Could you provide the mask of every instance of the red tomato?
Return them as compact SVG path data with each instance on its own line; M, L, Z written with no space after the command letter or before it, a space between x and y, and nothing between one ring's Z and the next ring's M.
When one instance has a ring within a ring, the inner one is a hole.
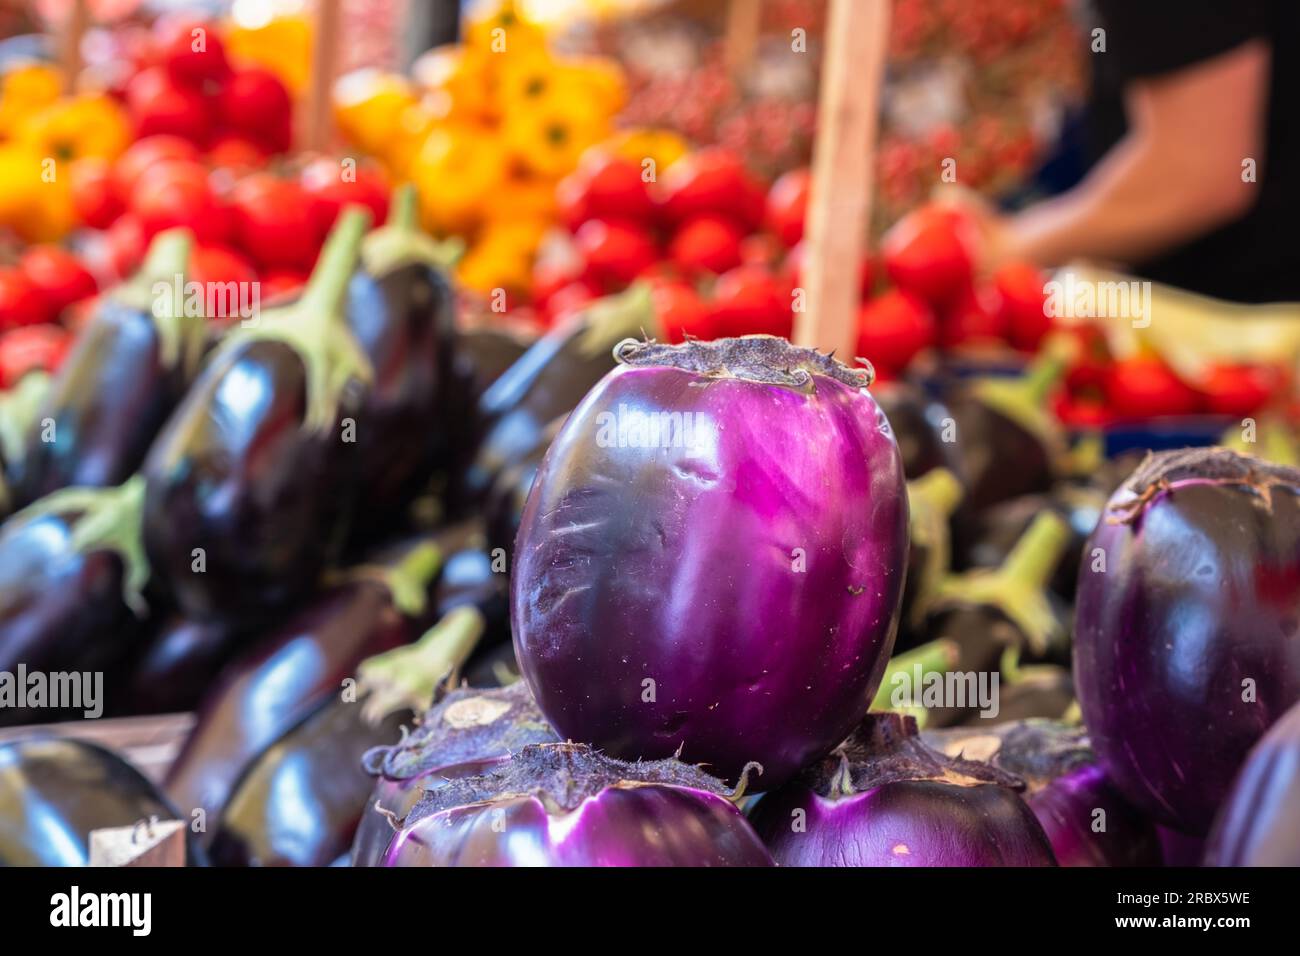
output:
M535 307L544 312L548 309L548 304L551 297L565 287L574 283L586 284L594 297L600 294L600 288L595 282L583 276L584 266L581 262L570 258L560 259L539 259L534 266L532 274L532 300Z
M1058 420L1068 427L1079 429L1091 429L1107 427L1113 420L1113 416L1103 401L1088 397L1060 393L1053 401L1053 411Z
M688 273L707 272L722 273L741 264L741 243L744 237L741 229L731 220L719 215L705 214L693 218L682 224L674 236L669 247L669 255L672 261Z
M117 193L125 201L129 200L141 176L155 164L169 160L184 160L198 163L201 158L200 152L193 143L177 136L163 134L152 136L136 141L118 158L113 168L113 178Z
M599 291L586 281L575 281L562 287L549 296L544 314L549 324L554 325L580 310L599 296Z
M1202 404L1200 396L1182 381L1157 357L1137 356L1114 363L1109 370L1104 387L1108 406L1118 418L1128 419L1191 415L1201 410Z
M220 81L226 77L230 69L218 30L208 21L181 13L163 16L155 22L153 32L154 44L160 61L174 80L181 84L198 87L209 81Z
M9 388L18 382L27 372L38 369L50 372L56 371L70 348L72 337L67 331L56 325L43 324L11 329L0 335L0 388Z
M716 334L723 337L734 337L749 334L769 334L788 338L792 331L793 318L789 293L765 268L749 265L730 270L719 277L715 286L711 315Z
M747 231L757 228L762 222L765 198L763 190L734 153L721 147L710 147L684 157L672 165L664 176L662 207L669 221L675 224L683 224L689 219L705 214L715 214L729 217L744 226Z
M51 322L55 316L52 306L39 289L18 268L2 268L0 272L0 329L9 329Z
M389 186L387 178L380 168L368 162L357 163L351 159L345 167L343 161L322 157L308 164L301 173L301 181L304 191L315 200L320 214L322 232L329 232L345 205L356 204L370 208L374 225L383 224L387 220L389 200Z
M23 274L39 291L48 303L55 318L66 308L76 302L95 295L97 291L97 284L94 277L77 256L58 246L46 244L30 248L20 259L19 268Z
M238 71L224 84L218 96L218 110L221 121L225 126L264 146L269 152L281 152L289 148L291 136L292 104L288 90L275 74L261 68L251 68Z
M591 150L584 155L577 169L557 184L556 197L560 218L572 233L591 218L615 219L647 224L654 218L654 207L639 165L631 160L600 150Z
M928 205L910 213L894 225L883 237L881 245L886 273L895 285L922 297L934 307L948 302L970 284L972 278L974 240L970 226L961 213L950 208Z
M667 280L653 283L651 295L653 306L659 326L668 342L679 343L689 338L708 340L717 338L719 334L712 322L712 313L692 287L681 281Z
M268 155L257 145L242 135L226 133L219 136L210 145L206 156L208 163L215 167L238 171L245 171L263 168Z
M940 340L945 348L978 344L1001 344L1006 342L1010 327L1001 308L1001 300L993 290L979 290L967 287L954 302L943 310L940 325Z
M801 240L787 254L781 271L793 287L803 287L803 268L807 245ZM873 292L878 269L876 261L870 254L865 254L860 267L860 293L863 300L869 298Z
M863 357L888 374L901 373L917 354L935 343L937 335L936 323L932 312L925 300L905 290L893 289L864 304L859 314L859 329L855 357Z
M142 263L148 242L144 229L139 219L128 212L120 217L105 234L105 255L108 267L115 277L123 279L132 274Z
M765 215L766 225L787 248L791 248L803 238L806 212L811 183L811 173L806 167L787 172L777 179L767 194Z
M175 135L195 143L204 142L211 125L211 118L205 97L195 89L177 84L163 67L151 67L137 74L127 84L125 94L128 110L134 123L137 139L160 134Z
M307 273L293 270L273 269L264 273L260 279L260 299L263 306L287 301L295 297L306 284L309 277Z
M280 178L267 173L255 173L238 182L231 193L239 245L263 268L281 267L309 272L314 264L324 237L322 218L315 203L298 182Z
M746 265L756 265L771 269L779 264L784 250L780 244L773 236L763 233L756 233L745 237L742 241L740 250L742 263Z
M258 280L255 269L244 256L229 247L217 244L201 243L191 253L189 278L199 283L254 282Z
M576 244L586 263L588 275L608 291L617 291L631 282L658 260L658 251L652 239L644 227L635 223L615 220L590 220L581 226L575 234Z
M1266 366L1238 365L1213 365L1201 387L1209 411L1216 414L1239 416L1251 415L1265 407L1273 397L1281 393L1285 384L1284 377L1278 369Z
M113 181L112 168L106 160L92 157L87 157L74 162L71 171L71 198L78 221L92 229L107 229L125 209Z
M138 217L147 237L152 238L158 231L181 226L190 230L198 242L222 243L231 235L230 213L212 190L206 168L198 163L179 160L170 160L153 166L147 175L139 180L130 201L130 211Z
M1033 265L1021 262L1012 262L999 267L993 275L994 286L999 296L999 311L1006 326L1010 342L1015 347L1027 352L1035 352L1052 327L1052 319L1046 313L1047 294L1045 290L1047 277Z

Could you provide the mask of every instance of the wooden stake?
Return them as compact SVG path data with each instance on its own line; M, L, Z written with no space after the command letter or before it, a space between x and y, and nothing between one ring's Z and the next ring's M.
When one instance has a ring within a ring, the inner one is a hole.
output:
M724 60L732 76L738 80L746 76L754 60L761 30L763 0L729 0L727 11L723 46Z
M311 71L303 115L300 122L300 147L310 151L323 151L329 144L332 133L330 102L333 84L337 73L341 11L341 0L316 0L313 27L313 41Z
M89 867L129 867L186 866L185 824L179 820L161 821L155 820L137 822L134 826L92 830L89 839Z
M75 93L83 63L80 49L82 40L89 23L89 0L76 0L70 5L60 40L60 64L64 79L64 89L69 93Z
M833 351L844 361L852 362L856 339L856 319L859 303L859 271L870 222L876 140L889 26L889 0L830 0L812 169L812 185L807 221L804 311L795 314L795 344Z

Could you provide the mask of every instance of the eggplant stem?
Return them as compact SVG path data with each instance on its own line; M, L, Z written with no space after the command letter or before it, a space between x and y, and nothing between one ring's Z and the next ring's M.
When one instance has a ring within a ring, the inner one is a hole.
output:
M451 610L414 644L396 649L363 661L358 670L358 696L364 695L363 718L372 724L377 724L398 710L407 709L420 713L432 706L442 689L455 682L456 676L476 646L485 629L484 616L474 607L466 605Z
M427 605L429 585L442 566L443 555L440 548L433 542L423 542L412 549L392 566L368 564L355 566L332 576L329 583L336 584L365 580L378 582L388 589L394 605L405 617L417 617L423 614Z
M950 470L936 467L923 476L908 483L907 490L909 505L909 533L913 545L925 548L925 560L920 569L920 579L912 609L911 622L916 627L923 621L931 599L950 564L950 543L949 520L964 495L964 488Z
M922 682L931 674L943 675L953 668L959 660L960 652L956 642L949 639L938 639L894 656L888 662L878 690L871 706L870 710L897 710L911 714L915 708L895 708L891 706L892 686L901 674L913 679L918 671Z
M419 264L441 270L450 270L464 253L465 243L457 238L438 242L420 229L418 219L418 195L413 184L407 183L395 188L390 201L390 211L387 223L366 236L361 248L361 263L370 276L383 276L409 264Z
M614 359L618 361L618 351L627 339L638 336L656 338L661 334L653 304L650 288L647 284L637 282L620 294L599 299L588 306L571 321L583 323L584 327L577 340L579 352L585 357L591 358L611 350L610 342L616 343L613 349Z
M112 300L151 316L159 341L159 360L166 368L173 369L183 362L187 371L192 371L201 350L203 326L202 316L186 315L184 287L194 242L192 234L187 229L169 229L156 235L149 246L142 267L110 293ZM171 309L160 309L160 299L155 287L161 283L174 292L178 276L181 284L181 297L179 301L171 301Z

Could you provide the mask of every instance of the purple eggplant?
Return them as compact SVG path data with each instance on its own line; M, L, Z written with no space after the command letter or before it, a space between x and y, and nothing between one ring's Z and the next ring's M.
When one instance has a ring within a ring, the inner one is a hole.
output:
M379 866L398 825L411 811L426 789L435 788L454 778L477 774L528 744L552 742L559 740L537 707L525 683L520 681L503 688L483 689L468 687L452 691L421 718L418 728L395 745L378 747L365 754L364 767L378 779L353 843L352 862L354 866Z
M361 248L361 266L349 283L346 315L351 332L369 360L375 375L358 416L357 435L351 449L359 459L357 531L370 538L391 524L431 476L436 463L447 464L450 436L439 420L451 393L455 340L455 304L453 290L441 267L448 255L418 227L415 190L408 184L395 193L389 223L366 236Z
M372 365L343 320L343 301L366 227L366 213L353 209L344 214L328 239L306 291L294 304L264 313L246 326L230 332L155 441L146 460L145 540L151 560L186 614L200 620L245 618L290 603L306 594L341 546L354 499L359 458L352 443L364 388L373 378Z
M186 811L201 807L215 823L238 778L252 760L331 697L341 693L363 659L408 642L420 633L419 620L426 611L441 557L439 548L427 541L405 549L384 566L365 566L343 575L340 582L322 592L225 669L204 699L196 726L183 745L166 779L167 792Z
M627 764L607 757L582 743L530 744L480 775L457 778L425 793L391 843L382 863L392 866L771 866L771 857L730 799L735 797L722 783L697 768L671 759Z
M905 476L911 482L936 469L941 468L956 476L960 476L960 460L955 439L955 424L945 441L950 422L955 422L945 405L928 397L918 387L896 381L873 386L872 395L890 423L900 450Z
M1079 581L1075 631L1075 675L1082 712L1103 768L1130 801L1163 823L1196 837L1205 834L1251 747L1300 695L1300 471L1218 449L1194 449L1152 454L1109 501L1106 512L1088 542Z
M611 355L613 347L631 335L655 334L654 318L647 289L635 285L621 296L602 299L541 337L483 393L475 414L483 432L472 459L452 491L455 508L478 507L503 470L545 447L547 426L555 419L570 412L593 386L616 365Z
M987 763L946 755L922 743L913 718L890 713L869 715L846 742L781 789L760 799L750 819L780 866L1053 866L1057 864L1043 828L1019 795L1024 781Z
M900 645L913 647L918 641L904 639L923 625L927 606L943 579L951 569L950 521L961 500L963 489L951 471L941 467L928 470L922 477L910 480L907 485L909 508L909 553L900 614Z
M93 830L129 826L152 819L183 819L162 793L136 769L115 754L95 744L70 739L32 738L0 744L0 866L60 866L83 867L89 865L89 836ZM191 864L202 863L204 856L187 829L187 858Z
M75 672L104 674L109 687L136 651L147 606L145 591L150 576L141 541L142 478L136 477L116 488L63 488L14 515L0 527L0 672ZM68 714L53 710L0 706L0 725L55 719Z
M205 324L201 315L187 314L186 303L173 292L182 288L192 243L190 232L172 229L155 237L140 272L103 296L94 318L81 331L72 350L54 378L27 437L26 449L14 472L13 490L18 505L30 503L60 488L115 486L127 480L138 469L157 433L184 395L198 369ZM171 294L160 298L156 285L165 286Z
M1272 726L1251 751L1227 799L1219 812L1208 843L1207 866L1300 866L1300 704L1296 704Z
M257 634L257 629L237 626L223 621L199 622L175 614L164 620L155 633L151 635L138 660L133 663L126 684L125 697L131 714L154 714L188 712L197 708L215 676Z
M763 765L762 786L775 786L843 739L870 706L894 642L906 560L908 510L899 453L887 423L865 388L872 375L770 335L668 346L629 340L617 349L621 365L598 385L569 417L543 462L525 508L512 567L512 627L518 661L541 709L563 737L585 741L622 758L655 758L677 753L732 781L750 760Z
M560 417L548 425L537 448L531 453L500 472L484 500L483 509L488 536L494 547L502 548L508 558L512 557L514 543L518 533L528 496L549 446L558 434L564 423L564 417Z
M20 472L26 454L27 438L33 426L38 420L38 411L49 391L51 379L47 372L36 368L27 372L9 388L0 393L0 519L9 515L16 507L11 483L12 478Z
M1042 825L1061 867L1125 867L1161 865L1162 853L1155 825L1122 797L1100 768L1083 729L1048 720L1029 720L995 727L948 730L925 735L928 742L950 755L982 760L1023 779L1028 784L1023 798Z

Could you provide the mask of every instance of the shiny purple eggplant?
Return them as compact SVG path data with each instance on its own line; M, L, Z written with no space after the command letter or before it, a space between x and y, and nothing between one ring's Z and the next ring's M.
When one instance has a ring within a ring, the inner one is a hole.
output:
M379 866L397 829L426 791L442 785L450 779L477 774L528 744L558 742L523 680L503 688L482 689L469 687L451 691L422 718L416 730L394 745L377 747L365 754L364 766L377 780L356 834L352 850L352 866Z
M729 797L734 796L720 781L691 766L672 759L628 764L604 756L583 743L531 744L478 776L460 777L425 793L394 838L384 858L384 866L622 866L771 866L771 858Z
M373 377L372 365L343 320L343 301L366 227L366 212L349 209L332 232L303 296L286 307L269 310L228 333L179 407L163 427L146 460L145 540L150 558L185 613L200 620L248 618L304 597L342 545L354 501L359 460L354 440L363 392Z
M893 381L872 388L872 396L888 419L899 447L905 476L909 482L915 480L938 468L945 469L956 476L960 476L960 462L951 413L942 403L927 396L917 387L901 381Z
M621 365L598 385L569 417L545 458L525 508L512 567L512 624L518 661L540 707L559 733L631 760L676 754L732 781L750 760L763 765L762 787L775 786L840 742L869 707L894 643L908 549L908 511L900 457L888 424L866 390L872 371L849 369L827 356L767 335L672 346L628 341L617 350Z
M1255 866L1300 867L1300 704L1296 704L1276 722L1251 751L1227 799L1219 812L1208 843L1206 863L1212 866Z
M1195 836L1205 834L1251 747L1300 695L1300 471L1216 448L1152 454L1114 495L1088 543L1079 580L1075 632L1075 677L1084 718L1103 768L1130 801L1165 824Z
M201 622L174 615L165 619L149 638L139 657L131 666L130 675L125 683L124 695L130 714L154 714L188 712L197 708L218 672L257 634L257 628L238 627L223 621Z
M1056 866L1048 836L1019 794L1025 784L1017 777L986 763L946 755L925 745L918 736L914 719L891 713L869 715L847 741L783 788L761 798L750 818L779 865L806 867L837 866Z

